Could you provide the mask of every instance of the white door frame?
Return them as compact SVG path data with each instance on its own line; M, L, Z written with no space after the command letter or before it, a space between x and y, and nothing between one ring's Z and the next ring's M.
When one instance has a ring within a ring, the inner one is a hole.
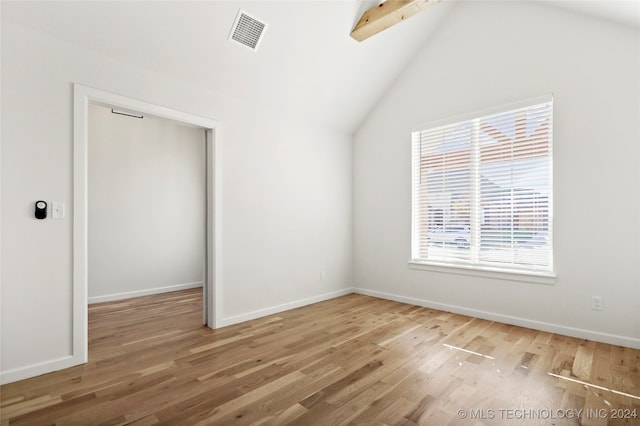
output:
M210 328L217 328L220 324L221 311L222 259L221 243L222 203L221 181L222 161L221 123L215 120L186 113L77 84L74 84L74 126L73 216L73 340L72 357L75 364L87 363L88 357L88 155L88 107L90 103L106 106L131 110L201 128L205 130L206 136L207 221L206 232L206 251L204 297L205 304L204 321Z

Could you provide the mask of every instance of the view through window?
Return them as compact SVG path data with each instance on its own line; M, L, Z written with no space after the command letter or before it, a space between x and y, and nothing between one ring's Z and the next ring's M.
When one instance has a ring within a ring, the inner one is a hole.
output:
M551 273L553 269L552 229L552 101L550 96L542 100L471 119L412 132L413 157L412 262L441 264L504 270L528 273Z

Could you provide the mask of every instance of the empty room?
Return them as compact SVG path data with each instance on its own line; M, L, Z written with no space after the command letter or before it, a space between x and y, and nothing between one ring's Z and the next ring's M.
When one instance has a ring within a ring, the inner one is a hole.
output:
M0 224L0 425L43 425L640 425L640 2L633 0L447 0L1 1Z

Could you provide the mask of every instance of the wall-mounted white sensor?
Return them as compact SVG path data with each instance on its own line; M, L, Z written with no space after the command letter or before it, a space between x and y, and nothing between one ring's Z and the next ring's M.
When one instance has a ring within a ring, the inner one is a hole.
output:
M63 219L64 217L65 212L64 203L60 202L53 202L52 205L51 214L51 218L54 219Z

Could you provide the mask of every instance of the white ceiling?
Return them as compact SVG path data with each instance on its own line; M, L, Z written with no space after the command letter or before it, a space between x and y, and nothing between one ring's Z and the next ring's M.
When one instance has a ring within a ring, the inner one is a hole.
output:
M640 0L543 0L547 3L552 6L584 14L637 28L640 28Z
M9 20L116 58L184 80L209 90L303 116L337 128L353 132L429 35L445 17L452 5L440 5L363 43L356 42L348 35L361 13L372 2L348 1L298 1L252 1L162 2L137 1L115 2L2 2L2 20ZM227 39L239 7L269 24L258 52L254 52Z
M428 40L450 13L455 13L456 2L445 0L424 12L361 43L355 41L348 35L363 11L377 2L352 0L238 1L197 2L173 1L135 1L113 2L86 1L2 2L2 18L38 30L109 56L189 82L208 90L306 117L337 128L354 131L416 53ZM639 1L564 1L548 0L544 3L640 27ZM239 7L267 22L269 26L258 53L226 40Z

